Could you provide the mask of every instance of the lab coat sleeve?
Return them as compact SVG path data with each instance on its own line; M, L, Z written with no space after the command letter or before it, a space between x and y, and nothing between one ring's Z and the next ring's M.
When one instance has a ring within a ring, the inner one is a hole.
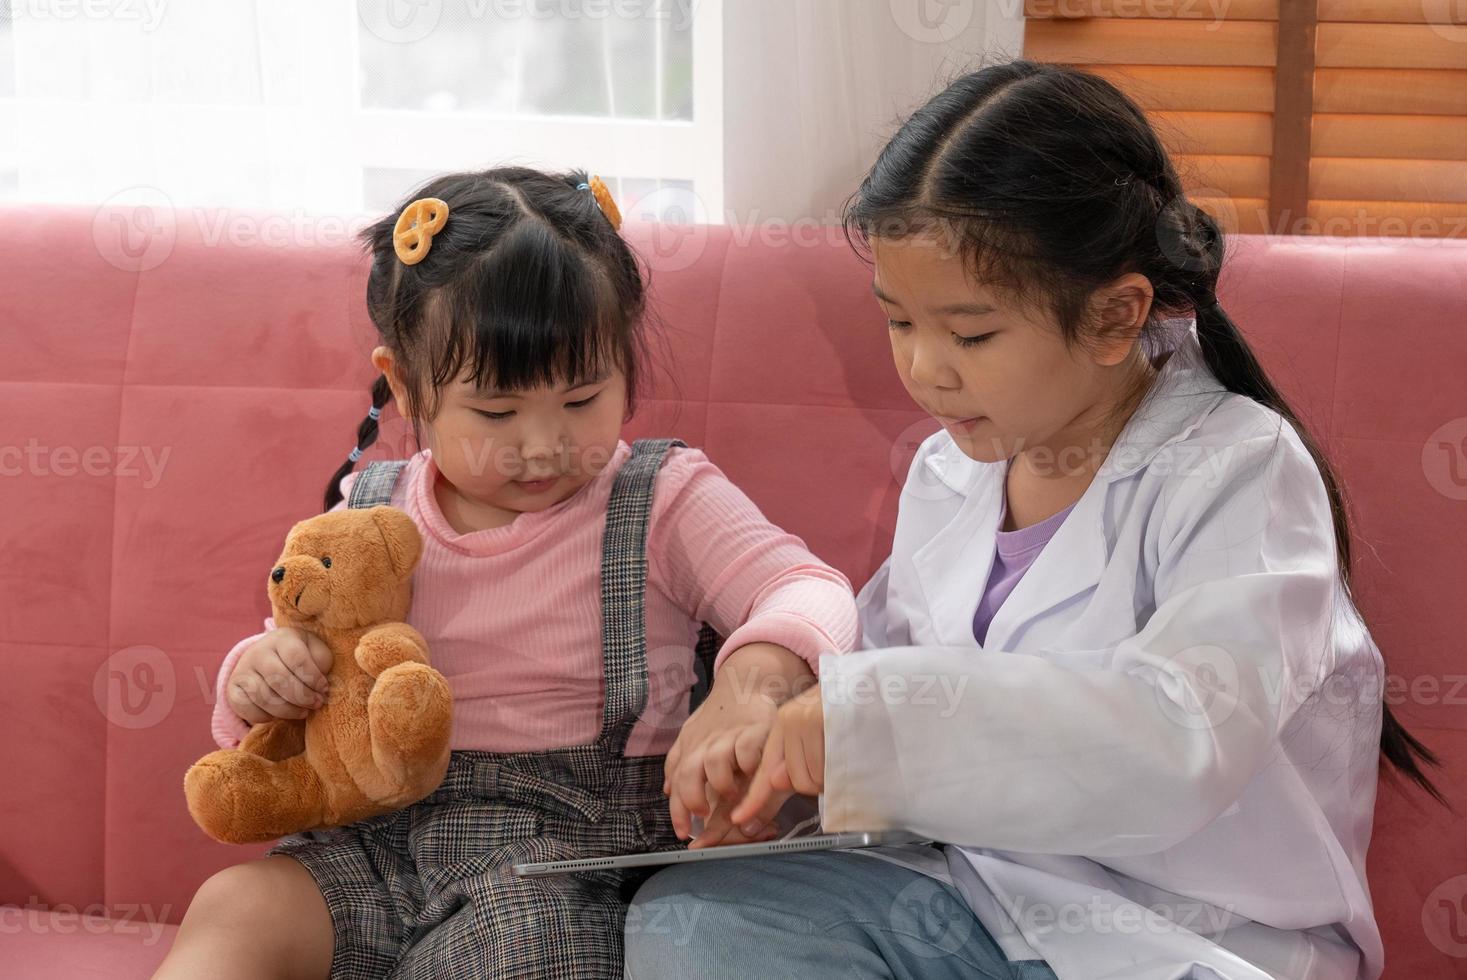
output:
M1153 612L1138 608L1139 631L1116 644L1092 650L1048 650L1024 654L967 647L899 646L822 658L820 672L826 736L824 827L830 831L905 828L944 842L1017 851L1100 856L1157 852L1188 838L1234 802L1258 770L1273 761L1280 731L1328 661L1328 627L1338 582L1331 514L1320 473L1295 433L1287 431L1216 450L1226 455L1209 476L1178 475L1151 520L1160 520Z

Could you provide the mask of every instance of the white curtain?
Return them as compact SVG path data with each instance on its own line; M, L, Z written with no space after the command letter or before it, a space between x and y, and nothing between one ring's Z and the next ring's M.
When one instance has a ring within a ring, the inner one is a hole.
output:
M823 224L837 224L841 204L855 187L901 119L954 76L983 64L1008 61L1022 54L1023 18L1020 0L730 0L725 11L725 140L724 205L731 222L754 224L814 219Z
M336 4L262 0L240 2L143 0L64 4L40 0L10 0L12 42L4 70L14 76L14 98L0 102L0 153L11 158L18 178L14 196L35 201L303 208L327 212L358 207L359 175L349 172L350 145L340 109L354 83L345 44L324 43L334 35L342 38L345 9Z

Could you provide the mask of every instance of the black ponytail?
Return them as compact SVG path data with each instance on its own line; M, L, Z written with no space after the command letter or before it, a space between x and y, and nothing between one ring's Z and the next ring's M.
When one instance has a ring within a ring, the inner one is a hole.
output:
M1328 458L1267 375L1235 323L1216 300L1199 302L1195 310L1198 338L1207 366L1228 391L1245 395L1272 409L1291 424L1319 469L1330 502L1337 549L1339 573L1347 595L1352 597L1352 541L1345 490ZM1413 735L1395 717L1388 704L1383 704L1381 753L1390 764L1448 809L1455 811L1420 766L1418 759L1440 769L1439 757ZM1216 271L1210 272L1208 290L1212 296L1223 255L1223 235L1214 218L1197 208L1198 221L1208 230L1210 254L1216 256Z
M1193 313L1206 365L1228 391L1247 396L1275 411L1293 427L1319 468L1331 506L1340 578L1348 596L1351 582L1351 537L1344 492L1328 460L1273 383L1215 293L1226 247L1218 222L1189 200L1168 153L1141 109L1110 82L1072 66L1019 59L960 76L903 123L847 205L844 223L849 241L867 255L872 237L902 238L935 231L955 246L975 277L1019 300L1035 300L1050 309L1068 344L1084 341L1093 292L1127 273L1142 273L1153 286L1152 308L1140 340L1149 345L1167 316ZM1385 760L1450 810L1450 806L1420 765L1441 766L1438 757L1409 733L1384 703L1380 751Z

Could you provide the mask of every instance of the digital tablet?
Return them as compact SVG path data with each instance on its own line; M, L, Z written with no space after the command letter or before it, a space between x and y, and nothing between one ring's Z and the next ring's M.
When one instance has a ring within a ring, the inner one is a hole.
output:
M876 832L844 832L788 837L770 841L694 849L681 849L560 861L514 864L513 871L519 876L534 877L568 873L730 859L767 855L924 842L931 840L905 831L895 830Z

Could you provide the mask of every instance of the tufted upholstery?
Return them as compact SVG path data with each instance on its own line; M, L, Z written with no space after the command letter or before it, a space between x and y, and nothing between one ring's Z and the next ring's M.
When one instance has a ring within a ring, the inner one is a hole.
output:
M32 909L0 908L8 976L146 976L163 954L196 886L213 872L265 849L218 846L193 827L182 802L181 773L207 749L213 674L229 644L257 626L267 609L262 579L289 524L318 509L325 482L349 448L366 407L373 333L363 306L364 264L334 219L218 211L155 216L75 208L10 206L0 218L0 549L0 654L9 676L0 689L0 902ZM1457 803L1467 751L1467 686L1458 691L1467 501L1467 242L1238 237L1220 292L1278 382L1336 459L1354 505L1359 597L1395 679L1394 710L1450 764L1438 780ZM912 407L891 369L883 319L869 296L868 272L833 231L791 242L741 228L628 226L627 233L652 265L659 371L650 396L624 436L672 434L701 447L777 521L861 584L885 555L901 479L914 446L936 427ZM1369 869L1393 978L1466 975L1467 823L1382 781ZM404 426L391 415L369 459L411 452Z

